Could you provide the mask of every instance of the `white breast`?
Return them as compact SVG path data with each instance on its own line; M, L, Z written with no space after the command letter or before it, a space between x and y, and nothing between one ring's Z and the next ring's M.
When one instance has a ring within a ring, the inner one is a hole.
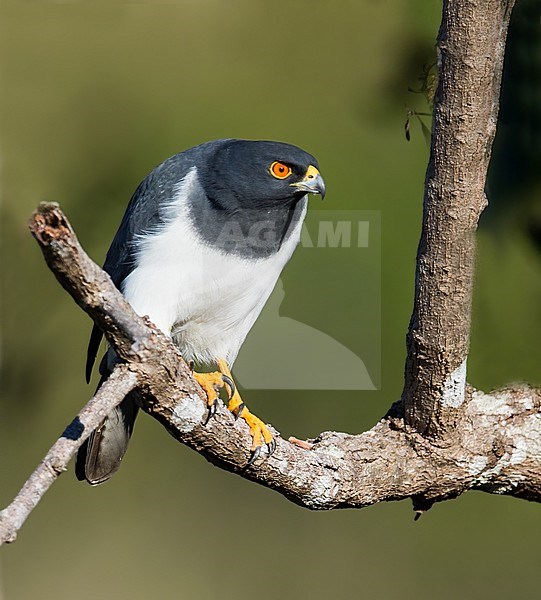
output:
M264 259L248 259L221 252L202 242L191 225L187 213L186 196L198 185L196 168L193 168L179 186L176 196L165 210L165 223L159 230L140 239L136 267L123 282L123 293L139 315L147 315L163 331L174 339L185 359L211 365L220 357L232 365L245 338L269 297L282 270L298 243L306 209L306 197L302 200L304 204L302 215L294 230L275 255Z

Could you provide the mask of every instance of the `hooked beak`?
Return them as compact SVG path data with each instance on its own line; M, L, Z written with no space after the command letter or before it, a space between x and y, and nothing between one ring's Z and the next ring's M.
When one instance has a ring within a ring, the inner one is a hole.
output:
M320 194L323 200L324 199L326 191L324 180L316 167L310 165L307 170L304 178L298 182L290 184L293 187L300 191L313 194Z

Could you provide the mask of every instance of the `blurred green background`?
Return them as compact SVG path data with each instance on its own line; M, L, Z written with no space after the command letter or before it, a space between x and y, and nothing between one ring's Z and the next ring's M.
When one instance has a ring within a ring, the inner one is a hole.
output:
M309 437L329 428L354 432L371 427L401 393L406 331L410 314L427 146L417 119L412 119L412 141L404 137L405 109L427 110L423 95L408 93L433 57L441 6L436 0L278 1L91 3L2 2L0 19L2 213L2 370L0 416L0 505L7 504L57 436L92 393L84 383L83 368L90 321L57 284L26 228L26 220L41 199L60 201L89 254L101 263L132 191L153 166L174 153L205 140L222 137L277 139L301 145L318 157L328 188L325 210L381 210L382 223L381 390L361 392L250 392L248 402L253 410L287 436ZM124 598L269 599L274 597L395 599L536 597L539 592L539 507L522 501L473 493L436 507L415 524L409 501L356 510L311 514L269 491L208 465L204 459L173 441L156 422L142 415L122 470L107 484L95 489L77 482L71 472L61 478L30 517L15 544L1 549L0 592L9 600L36 598ZM509 92L491 180L496 200L485 213L479 235L479 256L469 381L486 390L520 379L540 384L541 264L535 226L539 205L539 152L518 130L535 131L536 118L517 119L538 109L539 102L520 103ZM523 66L526 94L536 97L541 81L538 63ZM539 20L530 3L521 21L539 45ZM518 173L529 164L528 186L517 187ZM517 48L517 61L533 56L529 49ZM305 310L317 305L317 295L308 295Z

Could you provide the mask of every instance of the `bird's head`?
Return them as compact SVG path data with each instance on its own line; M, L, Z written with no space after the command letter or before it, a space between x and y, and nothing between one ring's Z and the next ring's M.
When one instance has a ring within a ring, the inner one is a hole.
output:
M295 146L281 142L240 140L222 140L212 147L204 169L198 174L208 196L214 199L225 208L245 209L266 207L270 209L294 204L307 194L320 194L323 199L325 192L325 183L319 171L317 160L310 154Z

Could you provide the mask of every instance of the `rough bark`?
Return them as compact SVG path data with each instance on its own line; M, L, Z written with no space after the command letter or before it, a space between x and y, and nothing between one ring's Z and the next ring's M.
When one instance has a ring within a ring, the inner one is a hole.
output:
M426 173L422 232L418 250L414 307L407 338L408 351L403 396L406 423L421 433L439 437L454 428L459 409L465 400L466 370L469 342L472 295L475 261L475 233L480 215L487 204L484 189L498 115L499 95L508 25L514 0L444 0L443 17L438 39L438 84L435 97L430 159Z
M419 248L414 311L409 331L405 389L402 398L372 430L356 435L326 431L304 448L281 439L276 431L277 450L248 467L250 440L247 426L221 404L215 417L205 426L206 409L203 394L172 342L143 318L136 315L104 272L85 255L63 213L56 204L42 204L29 224L48 264L63 286L106 333L109 342L125 362L116 373L119 394L108 399L107 409L122 400L124 391L135 389L142 409L161 422L172 435L220 467L275 490L296 503L312 509L359 508L378 502L411 498L419 515L435 502L452 498L472 488L541 502L541 392L524 385L487 394L465 385L465 364L468 348L474 251L473 233L485 201L483 189L495 124L506 28L513 2L449 0L444 3L443 22L438 40L441 58L439 91L436 100L431 159L427 174L422 236ZM0 514L0 542L13 540L28 513L66 465L71 456L103 416L102 412L89 421L80 415L76 441L70 439L61 456L55 451L27 482L14 502Z

